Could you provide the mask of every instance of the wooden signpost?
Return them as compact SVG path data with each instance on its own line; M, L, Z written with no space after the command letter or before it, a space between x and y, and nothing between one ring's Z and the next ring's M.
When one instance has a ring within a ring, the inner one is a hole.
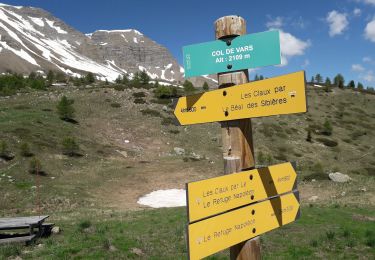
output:
M281 64L279 31L273 31L250 35L246 35L246 21L238 16L225 16L215 21L215 34L217 41L184 47L185 76L189 77L218 72L219 89L200 94L179 98L174 113L181 125L186 125L211 122L221 122L223 146L224 171L227 175L186 184L189 223L187 230L189 259L200 259L230 247L230 258L238 260L261 259L259 235L292 222L299 217L299 199L296 181L296 172L290 163L284 163L254 170L255 164L251 122L250 118L286 114L306 112L305 72L302 71L269 79L248 83L248 68Z

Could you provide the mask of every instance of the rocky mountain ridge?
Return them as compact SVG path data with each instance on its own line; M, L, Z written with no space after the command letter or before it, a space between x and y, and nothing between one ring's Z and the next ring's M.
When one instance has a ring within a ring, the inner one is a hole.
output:
M172 83L178 83L184 81L184 70L166 48L134 29L120 30L99 30L86 35L73 28L44 10L39 8L0 4L0 62L0 74L9 71L25 74L35 71L46 74L50 70L63 72L70 76L75 76L79 77L90 72L94 73L98 79L113 81L120 75L126 73L131 77L138 71L145 70L151 79ZM216 81L207 77L199 77L191 80L199 86L206 80L212 86Z

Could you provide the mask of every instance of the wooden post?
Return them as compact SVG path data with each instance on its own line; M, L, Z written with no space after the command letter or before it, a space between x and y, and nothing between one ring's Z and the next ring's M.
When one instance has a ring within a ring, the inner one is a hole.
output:
M252 128L250 119L240 119L221 123L223 146L224 170L224 174L229 174L242 171L243 170L255 168L254 152L252 136ZM223 40L241 35L246 34L246 22L242 17L236 16L224 16L215 21L215 38ZM230 259L243 260L250 260L261 259L260 248L260 241L258 237L252 239L233 246L230 249ZM243 84L249 82L248 70L243 70L230 73L219 73L218 78L219 88L233 87L236 85Z

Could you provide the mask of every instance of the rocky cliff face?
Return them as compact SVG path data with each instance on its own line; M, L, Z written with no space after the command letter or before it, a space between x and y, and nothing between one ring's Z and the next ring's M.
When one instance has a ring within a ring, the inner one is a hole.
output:
M155 42L136 30L123 30L111 31L99 30L91 34L85 35L71 27L49 13L39 8L10 6L0 3L0 72L12 71L25 74L35 71L45 74L48 70L61 71L71 76L80 76L92 71L99 79L113 81L121 74L127 73L131 75L138 71L143 70L147 72L151 78L156 80L176 83L184 80L183 69L166 48ZM200 86L204 81L208 81L210 85L214 84L214 80L203 78L196 78L191 81Z
M98 46L101 56L105 57L106 61L115 64L121 68L126 69L128 73L134 73L140 70L145 70L152 79L157 79L169 81L183 81L183 71L180 66L167 49L155 42L136 30L116 30L112 31L100 30L89 35L94 43Z

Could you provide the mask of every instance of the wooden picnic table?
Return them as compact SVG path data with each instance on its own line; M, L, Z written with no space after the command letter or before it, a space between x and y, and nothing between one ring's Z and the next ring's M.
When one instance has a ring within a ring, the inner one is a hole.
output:
M41 236L43 227L43 222L50 216L40 216L20 217L4 218L0 218L0 231L5 230L9 231L21 229L29 229L28 234L13 235L8 237L3 234L4 238L2 238L2 234L0 234L0 244L6 243L17 242L29 242L37 236ZM34 228L36 228L38 232L34 233Z

